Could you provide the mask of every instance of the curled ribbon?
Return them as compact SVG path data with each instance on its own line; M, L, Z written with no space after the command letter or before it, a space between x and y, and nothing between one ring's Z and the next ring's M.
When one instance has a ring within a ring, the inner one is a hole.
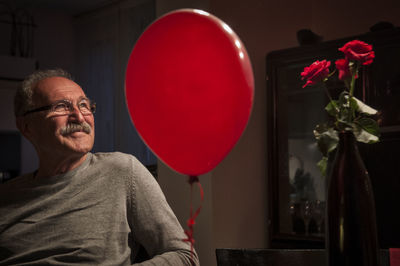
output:
M202 187L197 176L189 176L188 183L190 184L191 188L191 194L190 199L191 197L190 208L190 217L187 221L187 223L188 229L184 231L187 237L186 239L182 239L184 240L182 241L189 242L191 246L191 255L193 256L194 247L193 247L195 242L194 237L194 230L195 220L199 214L201 210L204 197L204 192ZM201 202L195 213L193 215L193 184L197 184L199 188L201 198Z

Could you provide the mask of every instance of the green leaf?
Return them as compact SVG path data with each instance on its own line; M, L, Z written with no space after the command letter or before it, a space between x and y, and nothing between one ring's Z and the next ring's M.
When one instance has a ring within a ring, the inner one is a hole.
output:
M379 141L379 137L370 133L362 128L356 124L355 125L353 132L355 136L357 141L364 143L370 144L375 143Z
M353 110L352 115L352 117L355 117L355 113L359 108L357 101L358 100L354 97L351 97L349 100L350 110Z
M323 133L327 131L332 127L327 124L328 123L324 123L322 124L318 124L315 128L313 132L316 139L318 139L322 133Z
M317 164L318 167L321 172L322 176L324 176L325 177L327 173L326 174L327 170L327 165L328 159L327 157L323 157Z
M325 108L325 109L327 112L329 114L334 117L335 117L339 114L339 110L337 101L333 100L328 103L328 104Z
M341 107L347 108L349 107L348 100L349 95L347 91L343 91L339 96L338 105L339 103L339 108L343 108Z
M369 133L378 137L380 136L380 132L379 127L376 121L373 119L366 117L362 117L356 121L354 122L361 128Z
M319 149L323 155L327 157L329 153L335 149L337 145L338 141L338 133L332 127L328 127L328 126L324 124L322 125L318 125L314 131L314 134L317 140L317 142Z
M356 102L357 109L356 109L358 112L370 115L374 115L377 114L377 110L376 110L354 97L352 97Z
M339 96L338 103L338 107L340 111L340 113L338 117L337 116L338 122L339 123L345 123L349 122L350 117L353 117L352 113L350 116L350 105L348 100L349 98L348 92L347 91L343 91ZM339 126L338 128L339 130L343 130L343 128L342 127L338 125Z

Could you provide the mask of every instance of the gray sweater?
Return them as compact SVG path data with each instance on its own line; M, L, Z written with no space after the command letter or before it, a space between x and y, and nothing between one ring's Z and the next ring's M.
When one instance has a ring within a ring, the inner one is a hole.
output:
M21 176L0 185L0 265L130 265L138 261L138 253L143 247L151 259L137 265L191 265L191 258L195 259L195 265L199 264L195 253L192 257L189 244L181 240L185 238L183 230L168 204L157 182L144 166L135 157L125 154L116 152L114 153L89 153L85 162L73 170L61 175L42 178L37 178L30 174Z

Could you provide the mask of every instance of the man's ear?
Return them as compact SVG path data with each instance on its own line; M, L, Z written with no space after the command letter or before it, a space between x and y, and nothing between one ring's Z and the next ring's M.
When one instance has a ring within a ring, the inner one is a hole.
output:
M23 136L29 140L30 140L31 133L30 126L26 118L21 116L17 117L16 118L16 125L19 130Z

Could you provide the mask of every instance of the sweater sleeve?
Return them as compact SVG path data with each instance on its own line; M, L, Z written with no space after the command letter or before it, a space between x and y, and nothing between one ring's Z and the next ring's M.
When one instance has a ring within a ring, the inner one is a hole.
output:
M172 210L168 204L162 191L155 179L143 165L135 158L133 158L133 174L130 199L131 201L131 219L130 223L132 227L133 237L140 245L144 247L151 259L135 265L140 265L144 266L153 265L169 265L173 266L188 265L199 265L198 258L196 252L192 252L189 244L182 239L186 238L184 231Z

